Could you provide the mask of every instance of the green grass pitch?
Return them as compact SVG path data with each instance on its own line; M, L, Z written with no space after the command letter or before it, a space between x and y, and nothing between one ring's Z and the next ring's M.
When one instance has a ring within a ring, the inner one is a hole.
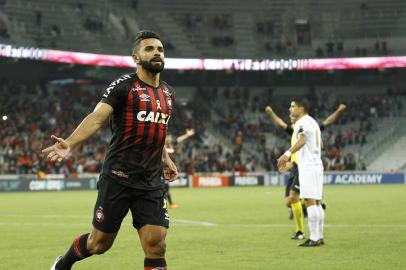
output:
M327 205L325 234L326 246L314 248L300 248L295 246L298 242L289 239L294 230L292 221L288 220L288 211L283 205L283 187L222 188L214 189L172 189L173 198L181 207L177 209L170 209L171 225L167 239L167 258L169 269L177 270L196 269L284 269L313 269L341 269L406 269L406 185L390 185L386 186L325 186L325 196ZM90 231L93 205L96 198L96 191L81 191L77 192L0 193L0 269L24 270L29 269L37 270L49 268L57 255L64 254L76 235ZM122 225L121 230L111 250L100 256L94 256L75 265L73 269L81 270L122 269L143 269L143 255L136 232L131 225L131 220L128 215Z

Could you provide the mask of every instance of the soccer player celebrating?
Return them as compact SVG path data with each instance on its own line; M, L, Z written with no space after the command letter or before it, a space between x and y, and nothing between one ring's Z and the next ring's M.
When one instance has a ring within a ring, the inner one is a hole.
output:
M300 240L304 238L304 216L302 207L299 196L300 196L300 188L299 175L297 165L297 156L295 152L290 158L290 162L287 162L285 167L280 168L280 172L284 172L288 171L290 172L286 186L285 191L285 203L287 207L291 208L293 214L293 218L296 226L296 230L294 236L293 234L292 239L296 240ZM296 118L290 114L291 126L285 123L274 111L271 106L267 106L265 110L267 114L271 117L275 124L287 132L291 137L291 147L296 143L296 139L293 135L293 129L292 127L296 121ZM328 126L333 124L346 109L346 104L340 104L338 108L330 115L324 120L320 126L320 130L324 130Z
M300 189L300 198L303 198L307 209L310 234L310 238L298 246L305 247L314 247L324 243L323 235L324 219L324 211L320 203L322 198L323 184L323 166L321 158L321 148L322 142L320 128L316 121L308 115L309 106L306 100L293 100L291 104L289 111L292 117L297 119L294 128L293 135L296 139L295 144L278 159L278 168L281 169L285 167L292 154L297 153L297 163L299 175Z
M130 209L133 219L133 226L137 229L145 255L144 270L159 269L166 269L165 252L165 240L169 223L169 218L166 206L164 183L162 175L169 181L175 180L178 174L177 169L165 149L165 138L174 100L173 89L160 79L160 73L164 68L164 48L157 33L148 31L140 31L135 38L132 57L137 67L136 73L125 75L110 84L93 112L88 115L68 138L64 139L52 136L55 144L43 150L49 160L53 162L60 162L68 156L72 148L84 142L97 132L106 120L111 117L113 135L98 183L98 196L94 209L93 228L91 232L76 237L66 254L57 258L51 270L69 270L74 263L96 254L101 254L110 249L116 237L125 216Z

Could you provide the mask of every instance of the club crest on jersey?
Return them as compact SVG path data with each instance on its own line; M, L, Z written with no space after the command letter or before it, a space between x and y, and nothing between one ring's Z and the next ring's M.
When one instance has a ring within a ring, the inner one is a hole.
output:
M137 117L138 121L145 122L149 122L161 124L168 124L170 117L170 115L165 113L149 111L150 112L144 111L139 111L137 115Z
M142 94L140 94L139 97L141 101L150 101L150 96L144 93Z
M168 106L171 107L172 105L172 100L169 96L166 101L167 101Z
M97 222L102 222L104 220L104 216L103 209L102 207L99 207L96 212L95 214L95 218Z

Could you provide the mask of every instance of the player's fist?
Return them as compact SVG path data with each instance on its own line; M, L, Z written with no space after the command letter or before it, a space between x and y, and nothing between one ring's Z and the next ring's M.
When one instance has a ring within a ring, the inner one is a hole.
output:
M267 114L271 114L273 111L271 106L266 106L265 111Z
M164 176L165 180L167 180L171 182L175 180L177 180L176 179L178 175L178 171L176 166L170 158L164 160L163 169Z
M346 110L347 106L344 104L340 104L338 108L338 110L342 112Z
M279 174L280 173L284 173L291 170L293 167L294 166L292 162L286 162L285 166L278 167Z
M282 155L282 156L277 159L277 164L278 170L283 170L283 168L287 165L285 164L289 161L289 157L285 154Z
M195 133L195 131L192 127L191 129L188 129L187 128L186 133L188 136L189 137L194 135Z

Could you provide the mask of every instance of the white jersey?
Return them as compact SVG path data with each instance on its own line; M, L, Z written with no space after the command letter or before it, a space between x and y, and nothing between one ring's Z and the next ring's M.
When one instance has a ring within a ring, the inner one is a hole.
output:
M304 115L295 123L293 136L295 136L297 142L299 138L299 134L304 134L306 138L306 144L297 152L297 161L299 166L322 166L321 153L321 135L320 128L317 122L313 118L308 115Z

